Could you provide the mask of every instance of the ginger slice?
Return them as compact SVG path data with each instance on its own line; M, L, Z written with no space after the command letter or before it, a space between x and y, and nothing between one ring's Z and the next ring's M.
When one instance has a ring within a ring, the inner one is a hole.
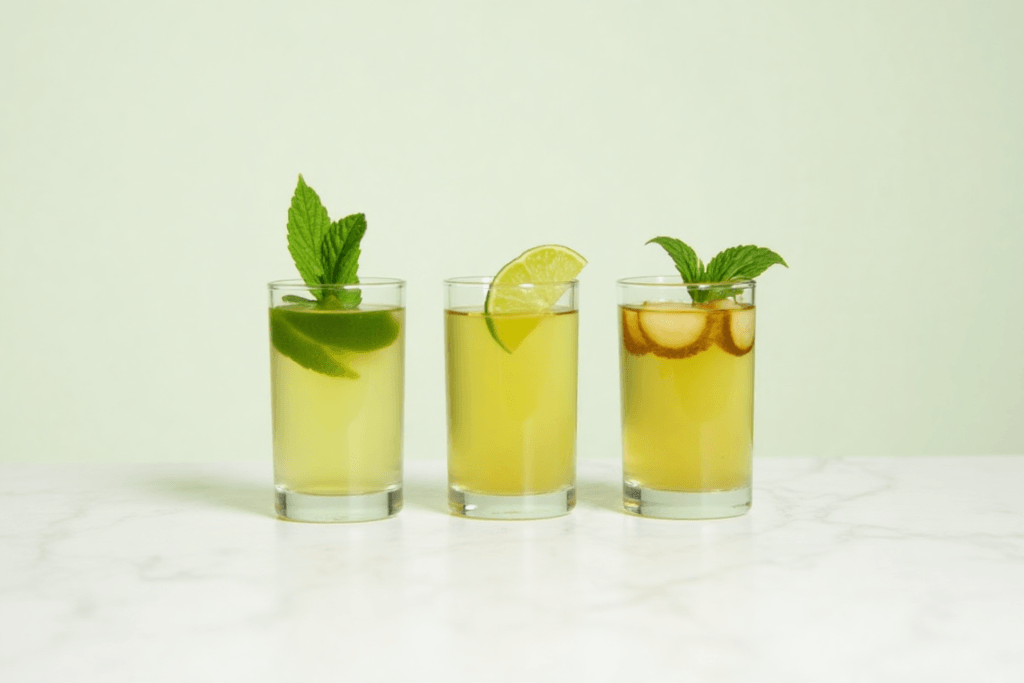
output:
M688 304L666 303L646 304L638 314L638 327L656 355L667 358L686 358L706 349L710 344L707 313Z
M720 337L717 341L724 350L733 355L740 356L744 355L752 349L754 343L755 323L755 312L753 307L746 307L728 311L723 315Z
M645 355L650 349L650 345L644 337L639 326L638 311L623 307L622 310L622 336L623 344L627 352L634 355Z

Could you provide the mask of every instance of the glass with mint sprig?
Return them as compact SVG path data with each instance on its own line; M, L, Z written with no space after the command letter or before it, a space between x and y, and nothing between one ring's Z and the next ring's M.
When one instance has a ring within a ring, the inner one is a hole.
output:
M397 514L402 504L402 436L404 380L404 281L396 279L360 277L358 271L361 241L367 229L366 215L357 212L333 222L316 192L300 176L288 212L287 243L301 279L270 282L271 391L272 395L275 501L278 516L290 520L316 522L369 521Z
M367 228L365 214L353 214L332 222L318 195L300 176L288 211L287 238L289 251L302 278L302 283L286 281L271 283L271 340L275 349L303 367L328 376L355 379L360 376L348 362L352 353L372 351L393 343L399 332L395 318L387 311L368 311L358 316L338 316L310 315L314 312L354 310L360 306L365 291L385 295L390 281L375 279L361 283L358 275L358 262L361 251L360 245ZM278 306L272 299L276 293L284 305Z
M662 246L673 260L684 283L696 285L725 285L729 283L753 280L773 265L778 264L788 268L788 265L780 255L770 249L751 245L741 245L722 250L705 265L691 247L677 238L660 236L647 241ZM707 303L736 296L740 290L726 286L705 288L689 288L694 303Z
M687 244L675 238L661 236L650 240L665 249L675 263L681 278L660 276L625 278L617 282L620 325L620 394L622 406L623 507L636 515L675 519L700 519L744 515L752 502L753 404L755 332L754 279L774 264L786 265L781 256L768 249L750 245L727 248L705 264Z

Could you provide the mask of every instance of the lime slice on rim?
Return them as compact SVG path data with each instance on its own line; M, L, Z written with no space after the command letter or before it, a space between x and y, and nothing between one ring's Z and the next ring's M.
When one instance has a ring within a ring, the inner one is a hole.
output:
M500 346L511 354L540 322L540 316L550 310L564 294L568 287L568 283L575 279L587 262L580 254L567 247L559 245L543 245L527 250L504 266L493 279L489 288L485 304L486 321L491 335Z

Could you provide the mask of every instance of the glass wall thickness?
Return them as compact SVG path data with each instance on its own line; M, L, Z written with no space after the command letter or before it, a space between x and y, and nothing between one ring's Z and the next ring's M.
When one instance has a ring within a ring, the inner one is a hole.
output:
M527 519L565 515L575 506L578 325L577 281L541 286L558 288L558 301L551 310L489 314L485 311L490 278L459 278L445 281L445 323L448 441L449 508L456 515L496 519ZM530 299L529 285L502 285L518 291L503 291L503 300Z
M677 276L627 278L618 282L623 469L623 504L628 511L647 516L686 519L727 517L744 514L750 508L753 428L754 329L754 281L714 285L686 285Z
M404 281L362 277L358 285L309 287L300 281L270 282L270 299L271 375L275 500L277 515L296 521L325 522L365 521L390 517L402 508L402 450L405 330Z

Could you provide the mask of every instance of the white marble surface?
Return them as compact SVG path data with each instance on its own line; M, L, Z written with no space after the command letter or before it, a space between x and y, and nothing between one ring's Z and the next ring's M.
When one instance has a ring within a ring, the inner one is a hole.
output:
M617 461L581 461L579 506L569 517L535 522L490 522L458 519L445 514L443 462L408 462L405 510L393 520L353 525L310 525L277 521L271 514L269 465L66 466L8 465L0 468L0 681L643 681L1024 681L1024 456L838 460L756 459L755 502L750 515L732 520L681 522L640 519L620 512Z

